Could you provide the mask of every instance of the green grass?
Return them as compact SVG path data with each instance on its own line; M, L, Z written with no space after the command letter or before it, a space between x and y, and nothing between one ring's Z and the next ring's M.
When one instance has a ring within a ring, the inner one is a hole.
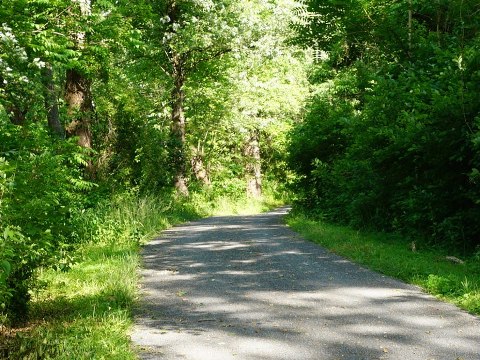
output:
M40 275L40 279L46 286L33 294L29 323L22 329L8 329L0 339L9 346L0 346L0 358L32 360L45 359L136 359L135 350L130 342L129 333L133 323L132 309L137 299L138 271L140 264L139 250L141 245L166 228L178 223L213 214L218 215L256 213L282 204L271 196L266 196L264 200L254 201L243 199L216 198L212 195L193 194L188 201L169 196L141 196L124 194L111 200L105 201L79 216L78 230L83 242L77 252L75 265L67 272L45 270Z
M206 194L193 194L191 201L197 211L204 215L244 215L257 214L282 205L285 203L281 200L277 199L271 194L267 193L260 199L249 199L245 197L233 200L231 198L224 196L219 197L204 195Z
M464 264L458 264L450 262L445 258L450 254L416 246L416 251L412 251L412 244L410 240L392 234L359 232L349 228L312 220L300 214L288 216L287 222L290 227L301 234L307 239L322 245L334 253L338 254L374 270L422 287L426 291L444 300L451 302L464 309L474 314L480 315L480 257L476 256L466 259Z
M134 359L126 332L131 325L131 309L136 295L136 280L135 275L138 265L137 246L132 243L115 246L108 244L88 244L81 247L82 259L68 272L45 271L40 278L48 283L48 287L35 296L31 309L31 317L32 325L29 331L17 334L15 341L16 352L10 354L10 358L28 359Z

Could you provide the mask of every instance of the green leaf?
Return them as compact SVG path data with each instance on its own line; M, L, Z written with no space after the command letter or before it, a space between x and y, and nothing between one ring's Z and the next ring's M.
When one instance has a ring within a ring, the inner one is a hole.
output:
M8 261L4 260L3 260L1 261L0 262L0 280L5 281L8 277L11 272L11 265Z

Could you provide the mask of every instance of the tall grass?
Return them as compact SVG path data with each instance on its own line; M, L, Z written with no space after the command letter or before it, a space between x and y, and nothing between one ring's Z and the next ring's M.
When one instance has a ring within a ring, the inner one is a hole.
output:
M395 235L380 233L366 233L353 230L349 228L330 224L320 221L312 220L301 214L297 213L288 217L287 222L293 229L301 234L307 239L326 247L331 251L377 271L419 286L429 293L452 303L474 314L480 315L480 253L465 260L463 264L451 262L447 259L448 253L417 245L413 248L411 240Z

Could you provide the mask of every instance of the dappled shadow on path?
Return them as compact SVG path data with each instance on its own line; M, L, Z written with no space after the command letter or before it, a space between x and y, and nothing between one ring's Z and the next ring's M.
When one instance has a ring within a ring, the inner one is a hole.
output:
M403 359L480 359L480 324L478 319L458 310L450 305L440 303L412 287L376 273L366 270L301 239L280 223L280 216L287 210L281 209L274 212L256 216L216 217L194 222L166 231L162 237L151 242L144 248L143 298L137 311L137 325L131 339L142 348L141 357L145 359Z

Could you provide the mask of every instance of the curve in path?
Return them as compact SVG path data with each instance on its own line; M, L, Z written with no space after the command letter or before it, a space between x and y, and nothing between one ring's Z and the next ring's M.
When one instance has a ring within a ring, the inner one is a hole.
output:
M144 266L142 273L142 300L136 313L136 323L132 337L142 359L248 360L299 359L367 359L480 360L480 320L449 304L443 303L423 293L417 288L363 268L331 253L316 245L305 241L281 223L281 217L288 209L283 208L268 213L254 216L215 217L189 223L164 232L161 237L146 245L143 252Z

